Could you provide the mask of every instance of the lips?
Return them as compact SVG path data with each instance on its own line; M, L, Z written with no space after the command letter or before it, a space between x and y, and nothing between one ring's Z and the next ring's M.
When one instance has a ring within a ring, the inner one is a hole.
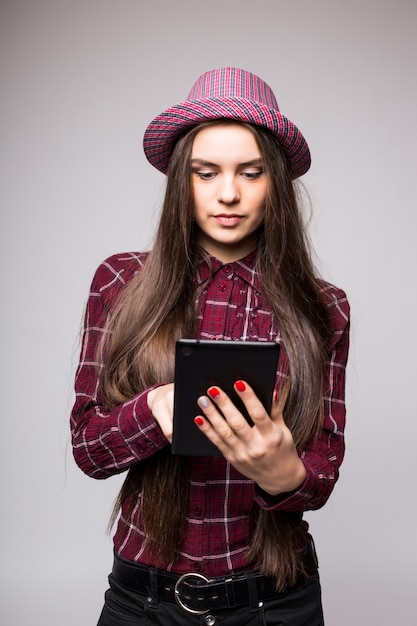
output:
M217 223L221 225L222 226L229 227L233 227L239 224L243 219L243 217L239 215L221 214L220 215L216 215L214 216Z

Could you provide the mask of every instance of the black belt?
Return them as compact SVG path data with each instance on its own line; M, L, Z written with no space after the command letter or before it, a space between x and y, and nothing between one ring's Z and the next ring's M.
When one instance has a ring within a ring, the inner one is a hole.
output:
M116 582L129 589L138 593L152 596L152 589L157 589L159 599L172 603L176 603L187 612L198 615L212 610L239 607L249 604L249 597L253 597L253 592L257 593L257 602L276 598L296 589L306 583L308 579L316 574L318 565L313 540L308 536L306 548L300 557L304 567L305 575L300 576L296 584L282 593L276 592L275 579L271 577L266 577L257 572L247 572L226 577L217 577L211 580L197 573L191 573L179 576L161 571L125 560L115 554L112 576Z

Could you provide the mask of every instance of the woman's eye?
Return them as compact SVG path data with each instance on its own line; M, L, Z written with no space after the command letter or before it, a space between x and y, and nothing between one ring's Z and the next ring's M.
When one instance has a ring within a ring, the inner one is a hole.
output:
M263 173L263 170L257 170L255 171L244 171L242 172L242 176L247 180L255 180L259 178Z
M211 171L207 171L195 170L194 173L196 175L201 179L204 180L212 180L215 176L216 175L215 172Z

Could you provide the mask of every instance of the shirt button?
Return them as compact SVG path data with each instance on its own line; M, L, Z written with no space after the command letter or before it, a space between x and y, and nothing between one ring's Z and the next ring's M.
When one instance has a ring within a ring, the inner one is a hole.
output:
M198 507L197 506L194 510L194 514L196 517L200 517L202 514L202 509Z
M198 562L194 564L193 568L196 572L200 572L202 568L202 565Z
M231 268L230 265L227 265L223 266L223 270L226 274L227 273L229 272Z
M227 287L223 282L219 287L219 290L223 292L226 291Z

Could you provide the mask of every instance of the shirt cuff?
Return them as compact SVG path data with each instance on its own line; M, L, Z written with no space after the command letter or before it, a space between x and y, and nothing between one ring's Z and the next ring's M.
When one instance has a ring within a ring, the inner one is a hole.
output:
M296 490L289 492L279 494L275 496L269 494L256 485L255 494L255 502L265 510L279 510L289 512L300 512L311 509L309 505L317 489L317 479L315 473L305 463L306 475L305 480Z

